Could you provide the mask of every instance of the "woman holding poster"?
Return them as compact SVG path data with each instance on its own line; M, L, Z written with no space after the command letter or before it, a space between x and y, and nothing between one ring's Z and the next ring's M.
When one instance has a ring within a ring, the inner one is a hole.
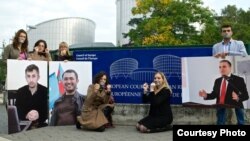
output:
M28 36L26 31L22 29L21 29L19 30L18 30L13 39L13 40L12 44L10 44L4 48L3 57L3 59L6 63L7 59L14 59L23 60L27 60L28 56Z
M114 103L113 99L111 95L111 86L108 82L107 74L103 72L99 72L95 77L93 83L88 87L87 96L83 106L81 116L78 116L77 119L78 121L84 129L87 129L102 132L108 127L112 127L113 126L111 113L113 112L114 107Z
M49 50L47 46L47 44L45 40L39 40L35 43L34 47L33 52L29 54L30 58L28 59L33 60L49 61L52 61L51 56Z
M59 45L58 53L55 55L55 61L72 61L73 59L72 55L70 53L68 44L65 42L61 42Z

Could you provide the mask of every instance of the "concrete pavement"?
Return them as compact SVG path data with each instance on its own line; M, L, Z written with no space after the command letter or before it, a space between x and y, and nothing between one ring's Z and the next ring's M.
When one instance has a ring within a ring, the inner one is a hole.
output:
M61 126L53 127L49 126L43 128L30 130L30 131L23 132L9 135L3 135L2 138L3 138L14 141L172 141L172 131L163 132L159 133L154 133L150 134L140 133L136 130L134 126L118 126L114 128L111 128L107 129L103 132L97 132L82 130L78 130L73 126Z
M3 134L7 134L8 132L8 119L7 112L5 107L1 102L0 105L0 136ZM0 141L2 141L1 138Z
M1 102L0 104L0 141L55 141L95 141L99 140L100 141L141 141L139 140L148 141L172 141L172 131L162 132L161 133L145 134L140 133L136 130L134 126L123 126L120 124L114 128L109 128L108 130L107 128L105 132L97 132L82 130L78 130L73 126L62 126L52 127L50 126L38 129L34 129L32 130L14 134L7 135L8 131L7 121L8 121L6 108L5 107Z

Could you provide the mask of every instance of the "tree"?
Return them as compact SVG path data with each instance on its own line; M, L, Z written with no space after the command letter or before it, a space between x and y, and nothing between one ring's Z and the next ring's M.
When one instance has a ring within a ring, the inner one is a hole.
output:
M3 80L4 82L6 77L7 71L7 66L5 62L4 63L3 59L0 59L0 84ZM3 39L2 45L2 49L1 47L2 51L1 56L3 56L3 51L5 47L5 42Z
M4 82L6 77L7 72L7 68L6 63L3 62L1 58L0 60L0 84L3 80Z
M200 38L201 36L201 31L197 30L197 26L208 27L214 25L215 21L213 18L213 13L207 8L202 7L203 2L202 4L201 0L136 0L136 6L132 10L132 15L140 15L142 18L134 18L129 21L128 25L129 25L135 28L124 34L124 37L130 37L130 44L135 45L133 46L155 45L159 46L164 45L179 45L196 44L200 44L204 41Z

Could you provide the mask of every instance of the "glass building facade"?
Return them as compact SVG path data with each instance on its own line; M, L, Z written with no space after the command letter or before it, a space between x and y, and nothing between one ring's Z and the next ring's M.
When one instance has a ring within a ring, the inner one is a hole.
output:
M46 41L48 46L49 50L54 50L58 49L59 45L60 42L64 41L68 43L69 45L83 43L93 43L95 40L95 30L96 26L95 22L89 19L76 17L70 17L66 18L60 18L46 21L38 24L34 26L28 26L26 27L30 29L27 31L29 40L29 51L32 51L35 43L37 40L42 39Z

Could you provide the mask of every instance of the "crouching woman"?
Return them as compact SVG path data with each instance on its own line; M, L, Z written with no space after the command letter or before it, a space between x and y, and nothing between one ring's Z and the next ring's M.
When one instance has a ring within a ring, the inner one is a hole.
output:
M89 85L86 99L82 108L81 115L77 117L78 122L80 123L82 128L85 129L102 132L103 131L104 131L106 127L114 125L112 123L112 119L111 115L113 111L114 107L114 102L111 102L112 98L111 93L111 86L108 82L107 76L104 72L100 72L95 76L93 84Z

